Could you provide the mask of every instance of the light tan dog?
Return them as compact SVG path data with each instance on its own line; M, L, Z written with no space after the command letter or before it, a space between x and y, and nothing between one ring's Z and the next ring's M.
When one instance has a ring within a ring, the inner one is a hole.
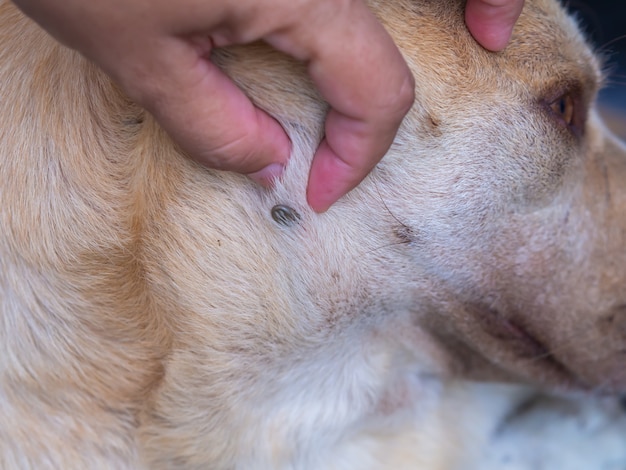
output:
M253 99L281 122L293 141L293 154L285 176L271 191L259 188L242 176L205 170L184 157L150 118L121 95L105 76L73 52L58 45L7 2L0 4L0 463L2 469L196 468L209 469L497 469L510 468L598 469L605 464L626 462L626 419L613 414L613 403L591 397L626 392L626 151L605 129L595 113L594 98L601 81L600 66L572 21L553 0L528 0L508 48L500 54L485 52L465 31L461 0L379 0L370 3L403 52L416 77L416 101L387 156L363 184L321 216L307 208L304 192L310 159L321 136L324 108L300 65L260 44L220 52L214 57ZM536 386L578 394L581 399L534 399ZM527 387L464 383L461 378L512 381Z

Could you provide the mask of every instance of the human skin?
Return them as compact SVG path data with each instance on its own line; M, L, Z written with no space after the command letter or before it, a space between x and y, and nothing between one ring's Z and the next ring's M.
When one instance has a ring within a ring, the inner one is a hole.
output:
M135 101L152 113L160 124L190 157L211 168L241 172L265 186L281 175L290 153L290 141L281 126L269 115L256 107L209 59L213 48L261 40L305 63L313 82L330 106L325 125L325 136L312 161L307 190L307 201L316 212L323 212L362 181L385 154L414 99L414 82L408 67L390 37L362 0L180 0L176 2L159 0L15 0L16 5L65 45L77 50L102 68ZM522 8L523 0L467 0L465 21L476 40L487 49L497 51L504 48Z

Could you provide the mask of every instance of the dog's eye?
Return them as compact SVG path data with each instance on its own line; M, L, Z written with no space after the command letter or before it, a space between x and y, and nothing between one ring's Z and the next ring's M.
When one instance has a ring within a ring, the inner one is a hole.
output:
M565 94L550 103L550 107L553 112L569 127L574 126L575 106L575 102L573 98L570 94Z
M587 110L582 92L577 88L570 87L568 91L559 95L555 98L546 99L544 103L551 117L556 123L565 128L573 135L578 138L582 137L584 133Z

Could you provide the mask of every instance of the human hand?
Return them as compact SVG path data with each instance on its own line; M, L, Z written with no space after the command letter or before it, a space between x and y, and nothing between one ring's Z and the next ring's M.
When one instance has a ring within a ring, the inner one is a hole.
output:
M113 78L129 96L150 111L169 134L191 157L210 167L241 172L266 185L281 174L290 152L289 139L278 123L252 103L209 59L212 48L263 39L276 48L306 63L313 81L330 106L325 125L325 138L313 158L306 198L314 210L321 212L360 183L387 151L404 116L413 102L414 85L411 73L390 37L361 0L313 0L298 2L287 0L181 0L174 2L163 0L64 0L16 0L16 4L58 39L91 59ZM502 47L519 12L521 0L500 1L503 5L493 5L481 0L467 0L467 24L477 40L490 50Z
M326 120L326 136L313 159L307 198L314 210L323 211L354 186L372 169L389 147L401 121L413 102L413 81L411 73L389 35L361 0L312 0L295 2L291 0L181 0L174 2L167 0L15 0L17 5L58 39L92 60L111 76L131 98L147 109L178 144L194 159L212 168L232 170L250 175L256 180L266 184L280 174L290 152L290 141L281 126L266 113L254 107L242 91L208 59L213 48L262 39L274 47L306 63L312 80L331 107Z

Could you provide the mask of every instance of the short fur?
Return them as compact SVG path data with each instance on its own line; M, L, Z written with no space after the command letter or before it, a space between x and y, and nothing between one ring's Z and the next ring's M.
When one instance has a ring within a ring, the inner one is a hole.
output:
M397 42L416 77L416 100L388 154L365 182L321 216L308 209L304 192L310 160L321 137L325 107L299 64L259 43L217 52L215 59L260 106L277 118L291 137L294 151L283 179L271 190L260 189L241 175L206 170L183 156L148 114L127 100L106 76L74 52L60 46L7 2L0 4L0 468L347 469L502 469L505 461L534 468L536 454L545 468L568 468L569 458L592 470L607 462L626 462L626 420L611 400L593 397L626 392L626 150L602 125L595 111L595 95L601 83L600 65L572 20L553 0L528 0L507 50L490 54L475 43L463 25L463 2L456 0L372 0L371 6ZM270 212L278 203L299 213L292 225L277 224ZM580 398L538 398L537 387L577 394ZM563 118L560 96L573 102L573 119ZM524 386L472 383L468 379L518 382Z

